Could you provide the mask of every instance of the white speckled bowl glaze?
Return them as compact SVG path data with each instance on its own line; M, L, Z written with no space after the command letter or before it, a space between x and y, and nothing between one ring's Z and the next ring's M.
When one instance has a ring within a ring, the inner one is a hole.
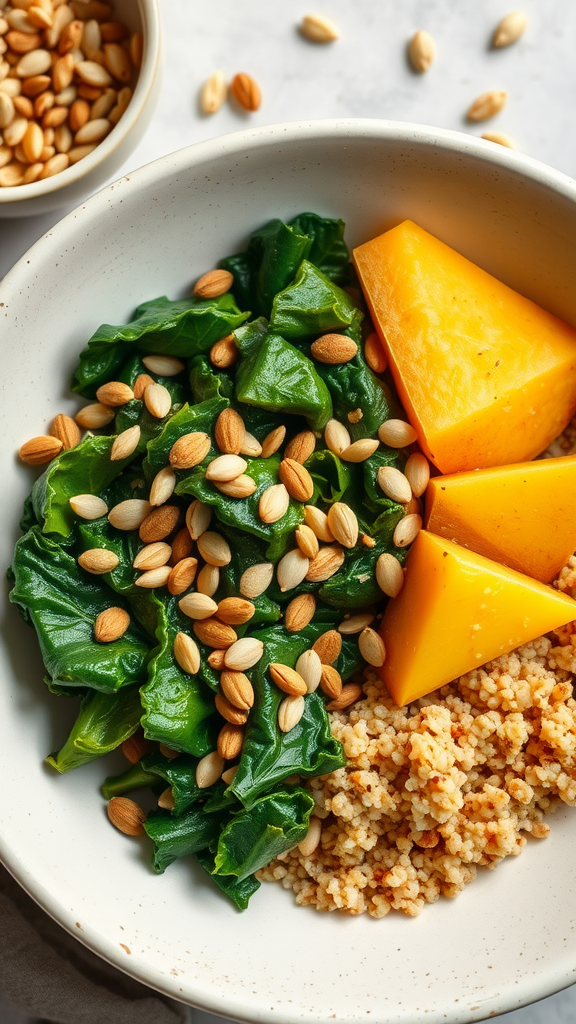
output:
M456 1024L484 1019L550 994L576 980L576 812L563 808L552 819L551 838L529 842L521 856L480 875L455 902L443 899L414 920L395 913L380 921L300 909L279 885L263 885L246 913L238 914L190 860L176 863L160 878L149 869L149 842L128 840L109 826L98 787L105 775L123 763L116 755L60 778L42 764L43 756L62 743L76 703L49 696L42 685L43 670L34 638L3 594L2 623L5 641L0 674L1 853L14 876L57 921L111 963L165 993L211 1011L248 1021L321 1024L353 1022ZM66 384L81 347L101 321L123 323L138 302L163 293L180 297L199 274L244 244L249 231L273 216L288 218L305 209L346 218L348 243L356 244L409 217L517 289L575 323L576 187L566 177L521 155L461 134L383 121L331 121L267 127L207 142L163 158L104 190L54 228L17 265L0 286L0 321L3 344L2 391L4 532L1 563L9 563L21 505L35 474L17 463L14 453L25 438L44 430L55 412L75 410Z
M52 177L26 185L0 189L0 219L35 215L78 203L102 187L119 169L142 138L152 118L160 88L161 26L157 0L115 0L114 7L116 17L127 25L131 32L142 32L144 41L142 62L135 85L132 99L125 113L107 137L87 157Z

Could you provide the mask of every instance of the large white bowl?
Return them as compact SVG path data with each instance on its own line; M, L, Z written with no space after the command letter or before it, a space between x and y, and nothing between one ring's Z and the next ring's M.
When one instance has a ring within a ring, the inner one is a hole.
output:
M130 841L109 826L97 786L112 767L109 758L58 778L41 760L62 742L72 714L68 701L46 695L35 640L12 607L1 612L6 643L0 668L1 851L13 875L58 922L108 961L167 994L215 1012L252 1021L367 1022L449 1024L480 1020L550 994L576 979L576 814L566 809L555 815L549 840L529 843L520 857L481 875L456 901L441 900L415 920L393 914L381 921L301 910L280 886L264 885L245 914L238 914L189 860L176 863L160 878L150 872L148 841ZM140 301L162 294L181 296L196 276L242 246L251 230L273 216L288 218L305 209L346 218L349 242L356 245L408 216L517 289L575 323L576 187L568 178L521 155L461 134L381 121L333 121L268 127L214 140L164 158L100 193L53 229L19 263L0 286L0 321L2 332L3 514L2 563L9 563L20 507L33 478L13 456L23 439L43 431L55 412L76 408L67 395L67 381L80 348L101 321L122 322Z

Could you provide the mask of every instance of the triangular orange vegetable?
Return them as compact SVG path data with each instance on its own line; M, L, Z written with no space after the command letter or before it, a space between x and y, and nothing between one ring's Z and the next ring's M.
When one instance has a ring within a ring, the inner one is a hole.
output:
M541 452L561 433L576 410L576 330L525 298L410 221L405 222L354 250L354 261L376 328L380 334L402 405L417 432L421 449L443 473L528 461Z
M576 549L576 455L431 478L426 495L425 525L428 530L545 583L554 579Z
M576 619L576 602L549 587L422 529L407 557L405 583L398 597L389 601L382 623L381 632L386 648L386 660L379 672L390 693L398 705L402 706L431 692L463 674L551 630Z

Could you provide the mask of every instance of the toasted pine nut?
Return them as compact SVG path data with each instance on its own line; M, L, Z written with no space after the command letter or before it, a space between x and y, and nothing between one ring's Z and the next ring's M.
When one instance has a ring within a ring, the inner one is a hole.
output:
M24 166L20 163L13 162L5 166L0 169L0 187L11 187L19 185L23 183L24 170Z
M72 146L73 140L72 134L69 128L66 124L62 124L55 130L55 147L58 153L68 153Z
M20 95L13 99L14 107L17 113L30 120L34 115L34 108L30 99L24 96Z
M84 27L81 48L88 59L93 60L95 54L100 50L102 39L100 26L96 20L92 19L84 23Z
M40 175L40 179L42 180L60 172L66 169L69 164L69 159L67 153L58 153L47 160Z
M52 78L55 92L59 92L68 87L71 83L73 78L75 65L73 55L69 53L59 58L56 62L52 70Z
M4 168L8 164L10 163L13 158L13 152L12 148L4 145L0 147L0 169Z
M105 118L100 118L93 121L89 121L75 133L74 139L75 145L81 145L90 144L101 141L109 132L112 127L110 121Z
M22 92L27 96L34 98L51 86L51 78L44 74L40 75L33 75L25 78L21 85Z
M41 153L44 147L44 135L40 126L36 122L32 121L28 123L27 129L22 141L22 145L27 161L32 164L38 162Z
M47 90L47 91L41 94L35 99L33 107L33 113L37 118L42 118L49 109L54 106L55 101L55 97L52 91ZM26 97L20 97L22 98L26 99Z
M90 105L85 99L76 99L71 106L69 116L69 126L72 132L76 132L86 124L90 117Z
M4 139L4 143L9 146L13 147L19 144L23 139L28 127L28 122L26 118L18 117L13 120L9 126L5 128L3 133Z
M23 184L29 184L39 179L40 174L43 170L44 164L40 162L29 165L24 173L23 180Z
M67 107L58 107L54 106L46 112L42 120L42 126L45 128L56 128L67 120L69 112Z
M106 118L117 102L117 95L115 90L111 88L105 90L102 95L93 104L90 114L90 120L96 120L102 118Z
M82 81L88 85L100 88L105 88L111 86L113 82L112 78L106 69L96 62L97 61L80 61L76 66L75 70Z
M76 146L69 150L67 154L69 158L70 164L74 164L79 161L85 158L97 148L97 144L91 144L93 145Z
M116 80L125 83L130 81L132 74L132 63L129 55L119 43L111 42L103 46L105 67Z
M131 37L129 51L130 49L130 56L133 63L136 67L139 67L142 61L143 51L143 37L141 33L136 33Z

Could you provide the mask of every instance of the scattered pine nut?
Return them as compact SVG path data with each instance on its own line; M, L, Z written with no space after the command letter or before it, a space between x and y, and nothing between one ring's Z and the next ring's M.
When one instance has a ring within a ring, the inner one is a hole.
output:
M503 133L493 132L487 132L482 134L481 138L487 141L513 149L517 149L516 143L507 135Z
M509 14L502 18L495 30L493 40L493 47L498 48L508 46L518 41L524 33L528 24L528 16L523 12L517 11Z
M230 92L238 104L246 110L250 112L254 112L258 110L261 104L261 91L259 86L253 77L245 73L237 73L233 79L230 88Z
M411 64L414 69L419 72L427 72L436 58L436 45L431 35L426 30L420 30L415 33L410 42L408 50Z
M304 16L300 25L300 31L306 38L313 42L322 44L332 42L339 38L340 34L338 29L332 20L326 17L316 14L309 14Z
M209 115L216 113L222 106L226 98L228 88L222 71L216 71L208 78L202 87L200 94L200 105L203 112Z
M505 91L499 90L493 90L482 94L472 103L467 112L467 117L469 121L478 122L487 120L491 118L501 111L507 102L508 95Z
M20 448L18 453L21 460L30 465L40 465L51 461L63 449L63 443L59 438L52 436L40 436L31 439L23 444Z

